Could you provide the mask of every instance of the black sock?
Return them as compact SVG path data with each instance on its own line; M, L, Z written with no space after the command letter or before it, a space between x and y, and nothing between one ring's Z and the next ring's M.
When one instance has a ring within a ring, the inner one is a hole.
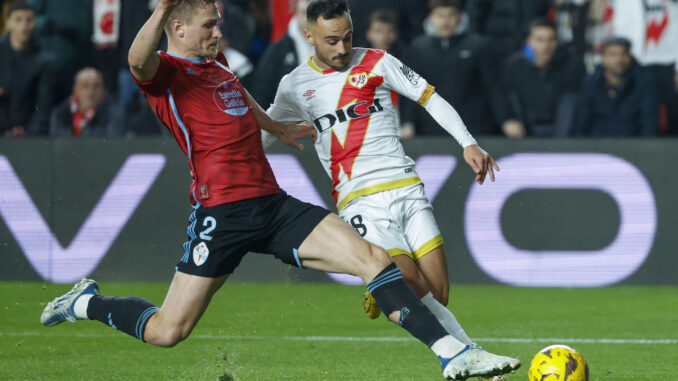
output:
M149 318L158 311L158 308L148 301L138 297L112 297L96 295L90 299L87 309L88 319L97 320L138 339L143 341L143 334Z
M430 347L439 339L448 334L433 314L421 301L410 287L406 284L398 267L393 263L378 274L374 279L367 284L367 288L372 294L382 311L388 316L394 311L400 311L401 315L398 324L423 343Z

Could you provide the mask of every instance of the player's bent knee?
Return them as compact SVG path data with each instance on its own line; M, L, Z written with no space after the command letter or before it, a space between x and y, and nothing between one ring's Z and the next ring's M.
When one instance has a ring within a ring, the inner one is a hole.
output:
M379 271L388 266L393 262L387 252L382 248L373 244L369 244L369 250L371 262L377 267L379 268Z
M173 328L168 328L157 334L152 338L152 343L159 346L171 348L187 338L190 334L191 330L186 329L182 327L171 327Z
M416 294L420 298L427 294L431 290L429 285L425 278L419 273L403 272L403 277L405 281Z
M366 282L368 282L377 275L385 268L392 263L392 262L386 251L382 248L373 244L367 243L365 249L367 250L356 253L355 260L352 266L352 273L361 277Z
M449 302L449 287L445 287L441 286L433 289L432 288L433 297L440 303L444 306L447 306Z

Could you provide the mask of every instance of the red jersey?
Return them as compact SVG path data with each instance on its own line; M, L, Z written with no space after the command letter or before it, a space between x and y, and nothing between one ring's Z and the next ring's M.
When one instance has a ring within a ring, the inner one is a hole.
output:
M220 52L216 59L186 58L159 51L160 65L154 79L144 82L135 80L147 98L161 121L171 132L186 155L193 179L191 187L192 203L198 202L207 207L235 201L279 193L280 189L264 153L261 141L261 132L242 85L229 68L225 57Z

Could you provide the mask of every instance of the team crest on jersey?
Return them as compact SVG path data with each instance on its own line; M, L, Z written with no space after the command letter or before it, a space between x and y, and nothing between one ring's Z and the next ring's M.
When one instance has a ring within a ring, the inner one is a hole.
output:
M196 266L200 266L205 263L209 255L209 250L205 242L202 242L196 246L193 250L193 260L196 265Z
M218 108L225 113L235 116L240 116L244 115L248 112L249 108L244 99L242 92L237 88L230 87L228 82L223 82L214 90L214 101Z
M355 74L348 77L348 82L354 87L361 89L366 85L368 81L367 74L365 73L358 73L360 74Z

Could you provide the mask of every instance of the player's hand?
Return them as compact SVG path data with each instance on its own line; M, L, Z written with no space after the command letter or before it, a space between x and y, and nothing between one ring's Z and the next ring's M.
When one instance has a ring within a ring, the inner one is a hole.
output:
M294 147L302 152L305 146L297 141L301 139L312 135L312 142L315 143L317 136L317 132L315 128L306 122L296 123L292 122L290 123L285 123L283 129L282 128L283 133L279 138L287 145Z
M499 171L501 170L489 154L477 145L471 145L464 148L463 156L466 162L473 170L476 174L475 181L482 185L488 173L489 173L491 182L495 182L495 177L494 170Z

